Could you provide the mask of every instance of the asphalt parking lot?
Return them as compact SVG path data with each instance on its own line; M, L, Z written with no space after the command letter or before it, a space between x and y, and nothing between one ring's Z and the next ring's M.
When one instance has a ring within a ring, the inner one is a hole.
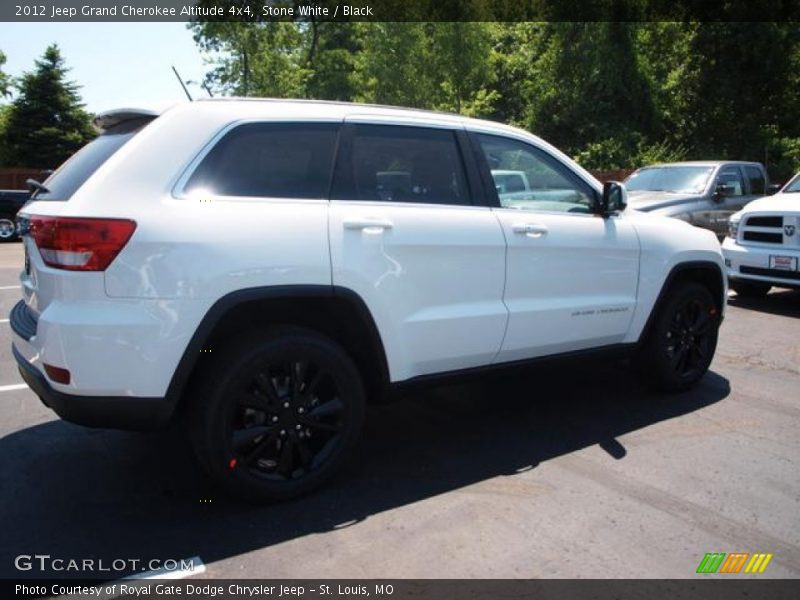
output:
M331 486L316 494L290 503L262 507L239 504L219 495L204 479L181 435L175 432L140 434L87 429L60 421L28 390L9 387L21 382L11 355L8 322L0 322L0 577L37 576L15 570L14 556L37 553L66 558L201 558L208 569L199 577L320 578L691 578L706 552L767 552L775 555L764 574L737 577L800 577L800 292L774 291L766 299L745 304L732 295L712 370L694 392L677 396L651 395L619 361L546 366L449 388L431 389L370 411L365 438L356 461ZM0 244L0 318L4 319L20 295L17 276L22 264L21 244Z

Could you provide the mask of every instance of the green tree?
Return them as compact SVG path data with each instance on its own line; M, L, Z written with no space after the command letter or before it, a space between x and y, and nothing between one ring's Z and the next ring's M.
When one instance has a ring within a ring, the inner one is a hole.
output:
M57 45L51 45L46 50L41 60L37 60L35 70L24 74L17 83L18 95L11 105L0 144L5 148L5 162L11 165L46 169L56 167L96 135L89 116L83 108L76 83L66 80L67 69Z
M0 97L8 96L10 83L9 78L2 70L2 66L6 63L6 57L4 53L0 50Z

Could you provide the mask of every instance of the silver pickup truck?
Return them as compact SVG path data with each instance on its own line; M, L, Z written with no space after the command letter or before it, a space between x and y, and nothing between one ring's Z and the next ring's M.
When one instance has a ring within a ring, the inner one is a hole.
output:
M727 224L729 217L754 199L775 193L780 186L770 186L766 171L762 163L735 161L700 161L650 165L638 169L625 180L630 207L639 211L650 212L681 219L694 225L712 230L722 239L727 234Z

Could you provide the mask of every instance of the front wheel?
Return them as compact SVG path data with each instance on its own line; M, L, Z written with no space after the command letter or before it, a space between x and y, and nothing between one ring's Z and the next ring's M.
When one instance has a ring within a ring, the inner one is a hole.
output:
M360 376L348 354L333 341L312 331L290 327L282 327L236 340L221 349L213 367L194 385L197 395L194 399L192 435L197 456L212 478L233 495L252 501L278 501L301 495L319 487L333 476L353 449L358 439L364 418L365 396Z
M720 320L719 309L712 295L707 288L697 283L688 282L676 285L669 292L661 306L637 356L640 370L647 383L660 390L673 392L686 390L696 384L706 373L713 358L717 343Z

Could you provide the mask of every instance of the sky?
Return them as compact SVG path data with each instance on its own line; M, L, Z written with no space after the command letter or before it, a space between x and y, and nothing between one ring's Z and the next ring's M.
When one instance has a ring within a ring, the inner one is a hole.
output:
M80 93L88 111L95 113L120 107L151 108L163 108L186 99L178 81L171 69L174 64L184 81L191 80L198 82L187 87L195 98L208 95L199 85L205 72L209 70L185 23L0 23L0 49L8 59L2 70L13 77L34 69L34 60L40 57L49 44L58 43L70 71L67 77L81 85Z

